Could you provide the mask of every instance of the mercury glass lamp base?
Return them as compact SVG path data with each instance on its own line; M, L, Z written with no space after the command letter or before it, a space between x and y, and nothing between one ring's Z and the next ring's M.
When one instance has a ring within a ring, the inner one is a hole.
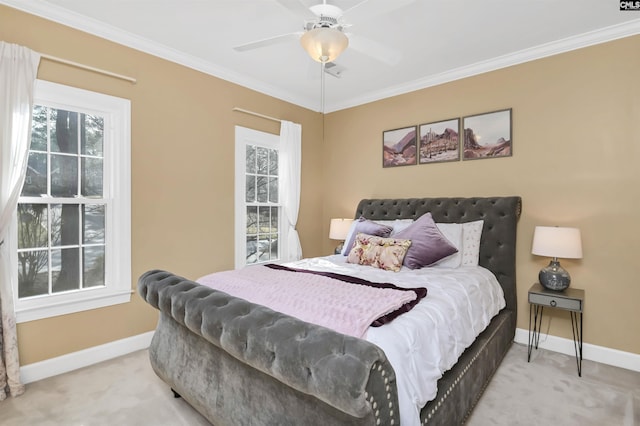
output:
M540 270L539 275L539 280L542 286L550 290L558 291L562 291L569 287L571 279L568 271L561 267L559 262L556 258L550 261L548 266Z
M334 252L334 254L341 254L342 250L343 250L344 242L341 242L336 248Z

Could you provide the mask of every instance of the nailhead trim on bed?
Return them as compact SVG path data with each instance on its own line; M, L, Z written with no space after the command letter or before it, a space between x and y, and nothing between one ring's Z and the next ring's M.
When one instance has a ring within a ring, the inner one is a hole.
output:
M372 409L376 426L377 425L394 425L399 424L399 419L395 416L394 403L394 395L391 391L390 376L394 382L395 380L395 373L387 371L381 364L373 363L370 383L372 383L372 378L380 379L384 384L384 391L383 393L386 400L386 404L381 402L368 392L366 391L364 395L366 400Z
M437 425L443 423L442 413L437 412L444 407L446 401L450 406L452 402L446 400L456 393L468 391L469 381L477 381L478 368L482 368L482 373L491 373L483 378L481 386L474 395L470 405L463 409L456 405L456 412L460 414L458 422L447 422L443 424L463 424L470 415L495 372L495 368L491 368L487 363L487 359L491 359L491 363L498 366L511 345L497 342L507 338L511 343L512 339L507 337L504 326L510 323L509 315L500 314L494 318L496 325L480 335L477 342L482 344L473 349L473 356L467 362L455 378L451 377L451 383L446 391L442 393L438 399L429 403L431 407L427 414L423 413L424 417L422 425L430 424L435 421ZM450 414L445 413L446 419Z
M432 417L441 406L442 404L448 397L453 390L459 383L468 371L470 367L477 359L478 355L476 354L465 366L463 370L455 380L437 402L437 405L432 409L424 420L423 425L427 425ZM486 347L488 340L487 340L480 350L479 353Z

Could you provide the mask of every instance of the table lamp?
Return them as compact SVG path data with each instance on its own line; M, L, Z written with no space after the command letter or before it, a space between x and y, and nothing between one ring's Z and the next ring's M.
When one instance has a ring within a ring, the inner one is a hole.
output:
M340 244L335 248L335 254L340 254L343 248L344 242L347 236L352 223L354 219L333 218L330 223L329 238L333 240L341 240Z
M561 291L569 287L571 279L569 274L560 264L558 258L578 259L582 258L582 253L581 234L579 228L535 226L532 248L532 254L540 256L553 257L549 265L539 271L539 281L541 285L550 290Z

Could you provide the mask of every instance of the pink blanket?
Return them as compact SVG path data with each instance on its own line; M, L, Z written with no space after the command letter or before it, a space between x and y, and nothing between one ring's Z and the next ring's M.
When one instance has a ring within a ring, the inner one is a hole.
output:
M198 283L269 308L314 324L320 325L351 336L364 337L369 326L377 319L399 309L417 299L416 292L390 288L381 288L344 282L340 280L311 273L297 273L292 270L280 270L258 265L237 270L214 273L200 278Z

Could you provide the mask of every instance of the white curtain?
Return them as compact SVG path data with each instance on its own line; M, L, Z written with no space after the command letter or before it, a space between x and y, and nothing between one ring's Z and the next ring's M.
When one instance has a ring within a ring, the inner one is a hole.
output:
M19 363L14 306L13 289L10 270L11 267L9 245L7 240L9 224L13 216L26 174L30 136L34 84L41 55L26 48L0 41L0 312L1 316L0 329L0 400L4 400L9 395L18 396L24 392L24 385L20 384L19 371Z
M286 121L281 121L280 140L282 156L281 160L282 168L282 189L281 200L287 225L282 233L286 240L286 249L282 254L282 260L287 261L298 260L302 258L302 251L298 234L296 227L298 217L300 197L301 153L301 125L299 124Z

